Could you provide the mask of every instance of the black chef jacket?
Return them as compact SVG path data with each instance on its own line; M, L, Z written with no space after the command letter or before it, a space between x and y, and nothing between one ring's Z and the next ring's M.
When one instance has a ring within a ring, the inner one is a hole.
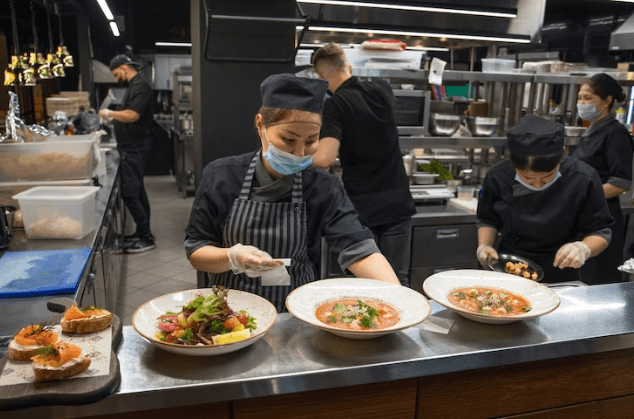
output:
M498 250L501 253L519 254L541 265L545 272L544 282L558 282L564 280L579 280L579 275L576 269L559 269L552 266L556 253L563 244L583 239L586 235L598 235L610 240L609 227L614 220L609 214L599 175L587 164L566 156L560 166L561 177L546 190L539 192L531 191L515 180L516 171L508 159L498 163L488 171L483 184L483 191L478 203L477 214L479 225L485 225L497 228L502 237Z
M362 81L353 76L342 84L331 98L326 101L324 106L321 138L332 137L340 142L339 154L343 171L342 178L344 186L358 213L362 224L371 227L396 223L408 219L416 212L414 202L409 189L409 181L404 168L397 129L394 117L394 105L395 101L390 85L383 81Z
M632 178L632 161L634 150L631 136L627 129L611 115L598 121L587 129L582 135L578 146L572 156L592 166L599 174L602 183L607 183L630 190Z
M630 189L632 181L632 162L634 149L631 136L627 129L612 116L608 116L598 121L589 127L581 137L579 145L572 156L592 166L598 173L602 182L626 189ZM619 196L607 200L609 211L616 221L612 228L612 240L609 247L597 257L592 259L582 267L583 278L590 277L593 284L614 283L623 281L623 274L617 269L622 263L624 259L625 231L625 224L620 205Z
M324 236L335 253L340 254L338 261L344 272L350 264L368 255L380 252L369 229L361 225L353 205L347 197L339 179L325 171L316 169L311 166L302 171L303 198L306 203L307 219L307 253L312 263L316 278L320 278L321 240ZM194 201L189 223L186 229L186 238L185 245L188 257L196 250L206 245L222 247L222 234L234 202L238 196L254 153L218 159L206 166ZM284 177L274 182L267 174L260 160L258 162L249 199L268 202L291 202L291 192L294 175Z
M115 135L118 147L124 147L138 145L140 146L141 141L151 135L151 131L153 115L153 95L151 85L140 76L142 75L138 74L131 79L118 110L132 110L138 113L140 116L136 122L124 123L115 120L114 125Z

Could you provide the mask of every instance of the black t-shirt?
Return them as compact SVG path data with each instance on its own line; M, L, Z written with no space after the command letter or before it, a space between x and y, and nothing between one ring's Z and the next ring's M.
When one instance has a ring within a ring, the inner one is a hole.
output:
M130 80L129 86L125 93L121 104L117 110L132 110L141 115L137 121L129 123L123 123L118 121L114 121L115 136L117 141L118 146L129 146L137 144L141 145L141 141L151 135L151 131L153 115L153 97L151 85L142 78L140 74L138 74Z
M325 104L320 138L331 137L336 138L340 143L339 154L343 171L342 178L346 190L356 209L363 224L369 226L376 226L398 222L408 218L415 213L415 205L409 189L409 183L404 167L399 142L398 132L394 116L395 99L389 84L383 81L362 81L353 76L342 84Z

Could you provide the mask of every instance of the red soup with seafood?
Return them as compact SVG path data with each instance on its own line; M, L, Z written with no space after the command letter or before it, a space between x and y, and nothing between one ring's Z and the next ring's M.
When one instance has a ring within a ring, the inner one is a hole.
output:
M487 287L466 287L453 290L448 296L448 300L454 305L458 307L478 314L494 316L513 316L525 313L531 310L531 304L527 299L521 296L502 289Z
M319 305L316 310L315 315L322 322L340 329L347 330L376 330L388 328L398 323L400 320L399 312L393 307L387 304L381 302L365 299L365 300L349 298L332 301Z

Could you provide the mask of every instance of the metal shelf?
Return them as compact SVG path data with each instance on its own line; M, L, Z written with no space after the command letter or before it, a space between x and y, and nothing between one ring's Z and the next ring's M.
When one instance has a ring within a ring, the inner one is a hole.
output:
M479 148L502 147L506 147L507 141L507 137L448 137L426 136L400 136L399 141L402 150L410 150L414 148ZM581 137L564 137L564 146L578 146Z

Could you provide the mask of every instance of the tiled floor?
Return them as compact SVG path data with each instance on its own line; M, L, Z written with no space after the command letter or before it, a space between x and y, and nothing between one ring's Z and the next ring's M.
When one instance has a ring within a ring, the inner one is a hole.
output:
M131 325L131 316L140 305L153 298L167 293L196 288L196 272L191 266L185 254L184 245L184 230L188 222L193 199L192 195L183 199L173 176L145 176L145 183L151 207L151 229L156 238L156 249L143 253L123 256L122 274L117 304L115 311L125 325Z

